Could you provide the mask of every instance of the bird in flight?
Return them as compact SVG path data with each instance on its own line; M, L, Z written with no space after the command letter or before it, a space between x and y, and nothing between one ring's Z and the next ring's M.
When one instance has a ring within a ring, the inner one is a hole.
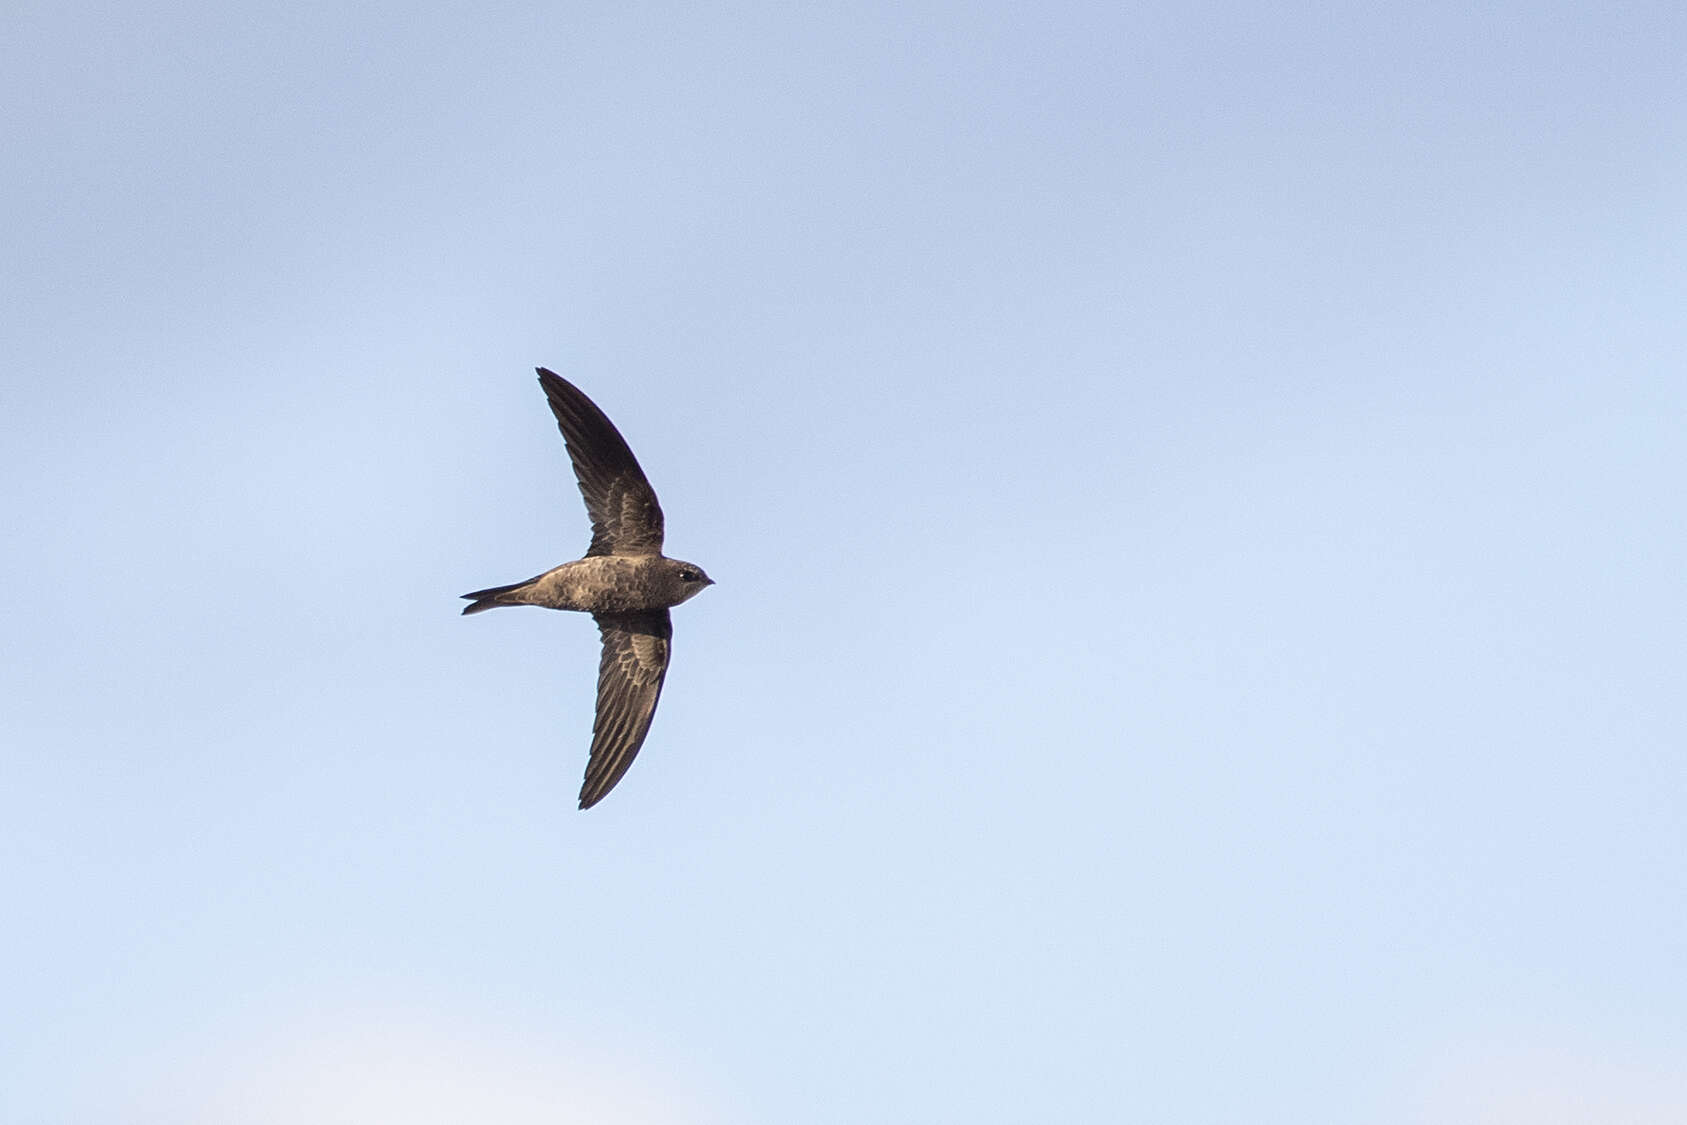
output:
M579 799L581 810L595 805L621 780L643 743L656 707L670 659L671 621L668 611L714 583L699 566L663 556L664 518L655 494L627 444L606 415L578 388L542 366L537 375L563 436L594 532L585 556L525 581L466 594L465 615L511 604L590 612L599 626L602 644L591 750Z

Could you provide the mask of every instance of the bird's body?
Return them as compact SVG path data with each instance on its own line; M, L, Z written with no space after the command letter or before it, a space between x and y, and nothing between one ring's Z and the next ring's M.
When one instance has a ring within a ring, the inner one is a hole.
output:
M464 615L511 604L590 612L598 622L603 644L592 745L579 807L590 808L614 787L636 756L648 731L668 666L672 631L668 611L713 583L698 566L663 556L664 518L654 493L625 442L608 418L578 389L542 367L538 376L565 440L575 475L594 529L586 557L556 567L526 581L469 593Z
M480 600L464 609L465 615L502 605L520 604L593 613L622 613L645 610L663 610L684 602L705 587L694 578L687 582L684 571L701 572L691 564L659 556L634 557L613 555L589 557L563 564L525 582L472 595Z

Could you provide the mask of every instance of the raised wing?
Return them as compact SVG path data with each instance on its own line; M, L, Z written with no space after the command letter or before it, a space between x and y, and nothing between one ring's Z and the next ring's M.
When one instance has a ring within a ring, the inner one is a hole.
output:
M599 801L616 785L632 763L645 738L658 701L670 658L671 622L667 609L632 613L595 615L603 639L592 746L578 805L585 810Z
M610 420L584 393L554 373L542 367L536 371L564 438L578 484L592 523L593 537L586 555L660 555L664 536L664 519L657 498L630 449Z

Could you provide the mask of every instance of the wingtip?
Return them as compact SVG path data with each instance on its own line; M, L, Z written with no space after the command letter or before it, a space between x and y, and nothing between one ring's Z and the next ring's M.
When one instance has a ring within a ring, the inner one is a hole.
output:
M552 405L553 413L559 406L574 409L572 401L575 397L583 397L576 387L547 367L536 367L537 379L546 397Z

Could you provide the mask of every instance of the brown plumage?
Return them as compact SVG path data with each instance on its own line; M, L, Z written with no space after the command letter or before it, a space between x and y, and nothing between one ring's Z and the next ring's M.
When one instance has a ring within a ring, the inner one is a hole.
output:
M584 810L599 801L620 781L644 742L668 668L672 630L669 610L714 583L698 566L663 556L664 518L656 496L626 442L602 411L574 386L545 368L538 368L539 380L561 431L594 532L586 556L522 582L462 595L471 602L462 613L471 614L506 605L531 605L593 613L603 641L592 744L578 805Z

